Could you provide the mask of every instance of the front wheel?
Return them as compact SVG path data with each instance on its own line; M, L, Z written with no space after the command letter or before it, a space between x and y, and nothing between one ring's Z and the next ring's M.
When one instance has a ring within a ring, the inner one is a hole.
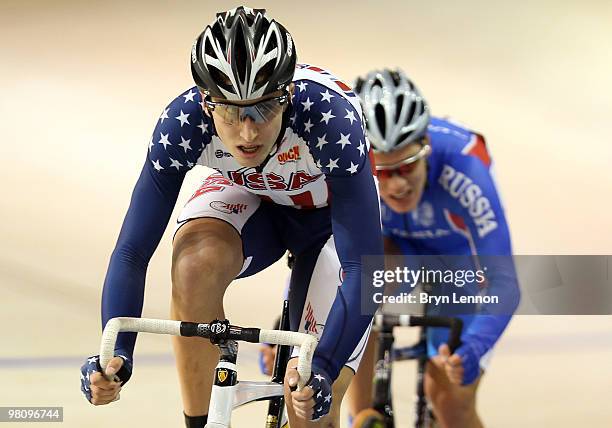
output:
M353 428L387 428L385 422L384 416L376 410L369 408L362 411L358 413L353 422Z

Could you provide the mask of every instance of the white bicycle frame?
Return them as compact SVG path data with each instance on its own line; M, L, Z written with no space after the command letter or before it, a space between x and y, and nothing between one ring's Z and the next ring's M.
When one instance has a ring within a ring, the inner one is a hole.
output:
M237 407L258 399L270 398L283 395L283 385L271 382L255 382L241 381L227 386L213 385L206 428L229 428L232 410ZM103 333L100 348L100 364L103 371L113 357L116 340L119 332L141 332L182 336L181 329L181 321L140 318L118 317L108 321ZM307 334L288 331L259 329L258 342L299 347L299 358L297 370L300 376L297 390L301 390L310 377L312 359L317 343L317 339ZM224 361L220 361L215 372L224 371L226 375L233 372L237 374L237 367L235 363ZM203 327L209 324L198 324L198 330Z

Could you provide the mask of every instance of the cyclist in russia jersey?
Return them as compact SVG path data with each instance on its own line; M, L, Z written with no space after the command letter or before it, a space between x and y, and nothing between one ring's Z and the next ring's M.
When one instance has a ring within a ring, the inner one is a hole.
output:
M427 136L432 150L427 159L426 185L416 208L408 213L397 213L382 199L381 208L384 235L393 239L405 254L438 254L457 255L480 254L511 254L509 234L502 207L490 171L492 162L482 136L447 120L432 117L428 129Z
M378 173L385 254L406 255L405 262L411 265L422 256L465 255L459 263L472 266L483 258L489 262L494 259L493 269L486 272L486 287L478 291L499 297L501 307L479 306L475 315L462 315L464 327L459 348L452 354L447 346L448 332L443 329L428 329L428 361L424 380L425 390L440 426L482 427L475 405L479 380L487 361L487 355L503 332L518 304L519 295L514 266L510 257L490 258L486 256L511 256L512 252L509 233L503 209L491 172L492 161L482 136L449 120L432 117L427 102L413 82L400 70L371 70L355 82L354 89L361 99L367 126L367 134L373 147ZM374 347L371 340L349 394L354 414L370 405L360 399L371 386ZM429 258L424 263L446 263L450 259L441 257ZM444 287L434 287L434 293L445 293Z
M398 247L401 254L410 255L512 255L509 232L504 213L490 170L492 161L482 136L448 120L432 117L427 130L427 138L431 147L431 154L427 157L426 184L416 207L408 213L397 213L382 198L381 203L381 213L383 225L383 235ZM516 278L512 275L504 276L502 271L493 270L499 277L489 276L490 292L510 296L508 313L512 313L516 299ZM447 341L447 333L442 329L430 329L429 344L429 354L435 355L440 345ZM476 319L472 316L464 316L464 328L467 336L477 327L471 325ZM510 316L499 318L498 330L504 328Z
M146 266L167 225L185 174L197 164L215 168L220 174L209 177L207 186L202 186L200 191L209 191L215 183L239 186L267 201L299 209L331 207L332 225L337 251L346 274L341 289L341 300L335 300L314 359L335 378L372 318L360 314L360 255L381 253L379 227L371 220L379 218L377 198L368 143L364 136L359 101L349 88L325 70L302 64L295 72L291 114L286 117L287 127L262 168L246 168L237 163L220 140L210 117L203 113L201 95L195 87L183 92L162 112L149 144L146 162L133 193L131 203L106 277L102 303L103 325L114 316L141 316ZM133 352L136 334L121 333L116 347L131 356ZM355 321L356 328L339 333L348 315ZM263 267L252 264L240 277L248 276ZM366 215L360 216L351 215L358 210ZM198 197L197 191L191 199ZM333 196L334 204L329 203Z

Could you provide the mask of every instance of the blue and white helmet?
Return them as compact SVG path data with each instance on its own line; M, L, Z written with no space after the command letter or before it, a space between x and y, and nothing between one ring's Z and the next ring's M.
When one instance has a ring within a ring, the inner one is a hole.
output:
M229 100L245 100L254 99L287 87L293 79L297 58L295 47L290 33L279 23L268 18L265 9L253 9L242 6L225 12L218 13L215 21L204 30L193 44L191 55L191 68L193 77L197 85L204 94Z
M401 70L394 70L385 69L371 71L364 77L357 78L353 88L360 98L366 120L367 134L375 152L389 152L420 140L426 133L430 118L429 107L417 88Z

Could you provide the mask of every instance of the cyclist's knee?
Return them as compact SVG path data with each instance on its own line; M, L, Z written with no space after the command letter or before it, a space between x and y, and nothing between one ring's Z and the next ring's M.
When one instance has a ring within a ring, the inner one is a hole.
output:
M173 283L173 297L180 300L182 296L192 297L198 294L220 293L222 295L226 287L238 274L242 266L243 259L242 250L242 243L239 235L231 226L224 222L216 219L197 219L189 222L179 230L174 240L173 247L172 273Z

